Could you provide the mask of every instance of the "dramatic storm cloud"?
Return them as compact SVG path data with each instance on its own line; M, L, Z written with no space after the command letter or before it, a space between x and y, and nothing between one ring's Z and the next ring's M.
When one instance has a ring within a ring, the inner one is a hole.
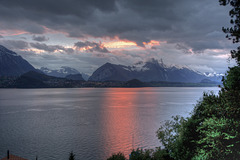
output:
M141 0L78 0L61 0L57 1L41 0L2 0L0 4L0 43L9 47L20 53L35 66L40 67L41 63L35 64L36 60L33 53L39 53L55 57L56 67L63 63L56 51L60 53L72 60L72 65L77 66L79 70L89 67L89 73L93 70L91 67L96 67L108 61L116 63L123 63L127 64L134 63L138 60L142 60L153 57L158 59L162 58L169 63L184 65L199 66L200 70L211 70L219 72L224 72L227 67L227 56L233 45L225 39L225 35L221 31L222 26L229 26L228 8L220 6L217 0L213 1L205 0L153 0L149 1ZM45 64L49 59L43 57L41 59ZM80 63L76 58L81 59L86 63ZM53 64L54 60L53 57L49 63ZM224 64L221 68L218 63ZM196 61L201 57L201 61Z

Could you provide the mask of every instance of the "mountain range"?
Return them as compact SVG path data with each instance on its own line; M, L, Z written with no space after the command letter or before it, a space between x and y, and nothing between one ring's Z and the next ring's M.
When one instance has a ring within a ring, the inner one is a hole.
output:
M221 79L221 75L214 75L210 73L206 73L204 74L193 70L187 67L168 66L164 64L162 59L158 60L152 58L145 62L141 61L131 66L127 66L119 64L106 63L98 68L88 79L88 75L84 74L83 75L77 70L71 67L63 66L61 68L52 70L45 67L41 67L40 70L35 69L32 65L16 53L0 45L0 76L19 76L30 71L36 71L43 74L53 77L57 77L64 78L70 80L77 80L84 81L83 77L90 82L102 82L107 81L126 82L134 79L138 80L142 82L170 82L193 83L205 82L218 81L218 83ZM35 74L31 73L31 79Z
M205 79L213 80L213 77L208 77L205 75L199 72L189 69L191 68L184 67L168 66L164 64L162 60L157 60L153 58L145 62L141 61L131 66L127 66L108 63L105 64L100 67L90 76L89 81L128 81L132 79L137 79L143 82L156 82L160 81L177 82L183 82L187 83L189 82L198 83ZM218 78L214 77L214 81Z

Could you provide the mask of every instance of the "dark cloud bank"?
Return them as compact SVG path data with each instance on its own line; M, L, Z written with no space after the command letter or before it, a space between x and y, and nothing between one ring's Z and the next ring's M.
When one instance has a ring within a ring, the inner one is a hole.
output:
M0 4L0 12L1 18L0 28L23 30L35 34L42 34L46 31L46 27L50 29L65 32L71 37L84 37L88 36L97 37L113 37L117 36L121 39L125 39L135 41L140 46L144 47L143 42L148 42L153 39L167 42L177 44L177 48L181 49L185 48L185 53L190 47L194 51L198 52L207 49L217 49L227 47L222 45L221 41L224 39L224 35L221 31L221 27L225 26L229 23L228 12L226 8L219 6L218 1L200 0L153 0L149 1L143 0L105 0L101 1L97 0L61 0L57 1L41 0L2 0ZM48 40L43 36L33 36L33 40L41 42Z
M228 50L234 47L225 38L225 34L221 31L222 26L229 26L228 8L220 6L217 0L144 0L60 0L56 1L44 0L1 0L0 5L0 30L15 30L21 33L27 32L26 39L14 39L0 32L0 44L1 44L19 53L37 67L46 66L53 69L61 66L62 64L71 66L82 71L90 73L103 64L108 62L127 65L148 58L162 58L172 64L177 64L196 65L197 68L206 68L206 70L214 70L218 72L223 72L227 69L226 59L217 57L228 53ZM105 47L100 41L107 37L109 39L117 37L124 40L135 41L139 47L134 50L120 49L116 51ZM51 35L57 33L78 39L67 44L66 36L59 41L66 41L66 45L58 41L54 41ZM152 40L160 41L161 46L153 46L148 50L149 46L143 45ZM41 54L35 53L34 48L43 51ZM220 51L214 52L210 50L219 49ZM84 51L80 50L83 48L87 49ZM102 38L100 40L95 38Z

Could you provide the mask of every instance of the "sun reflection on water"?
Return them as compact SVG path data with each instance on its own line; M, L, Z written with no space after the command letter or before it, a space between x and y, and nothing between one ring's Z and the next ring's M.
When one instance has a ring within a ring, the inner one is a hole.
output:
M139 113L139 106L136 105L141 101L143 102L148 99L156 100L158 98L151 95L153 94L146 94L144 99L139 99L139 94L140 94L139 90L144 90L141 88L134 88L129 89L125 88L113 88L105 93L103 103L105 111L103 111L102 119L103 123L109 125L103 125L104 129L103 128L104 134L104 149L109 157L112 153L123 152L126 156L130 153L133 148L135 149L142 146L145 143L143 138L138 131L142 127L139 121L141 117ZM148 112L155 112L151 109L148 109ZM116 92L118 94L112 94ZM146 106L151 107L152 106Z

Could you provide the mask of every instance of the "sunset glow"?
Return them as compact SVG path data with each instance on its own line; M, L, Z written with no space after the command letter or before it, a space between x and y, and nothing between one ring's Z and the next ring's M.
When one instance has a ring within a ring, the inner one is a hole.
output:
M14 157L23 156L25 160L35 159L48 160L78 159L87 160L97 160L184 159L240 159L239 142L240 132L238 111L240 95L240 0L184 0L178 1L154 0L150 1L138 0L62 0L58 1L50 0L0 0L0 142L0 160L10 159Z
M84 47L77 49L80 51L85 51L89 50L93 48L92 46L88 46Z
M160 42L155 40L151 40L151 41L147 43L145 42L142 43L145 45L153 46L160 45ZM165 41L165 43L166 43L166 42Z
M103 44L105 47L114 49L115 48L125 48L135 46L137 46L136 42L130 41L118 40L120 41L105 42L103 42Z
M107 150L110 150L114 152L117 152L123 148L128 151L128 152L124 153L126 154L130 151L136 146L133 144L139 142L139 135L133 131L139 126L138 125L136 122L136 118L137 116L133 113L137 113L137 108L132 104L135 104L137 100L137 96L136 92L140 89L134 89L135 92L131 92L130 93L128 89L119 89L111 88L111 93L115 91L117 91L118 94L105 95L104 104L104 105L109 106L108 110L104 112L103 111L104 115L102 115L103 123L107 123L107 122L111 125L105 126L107 127L103 129L106 130L107 134L105 138L104 145L108 147ZM111 155L111 152L109 152L109 155Z

